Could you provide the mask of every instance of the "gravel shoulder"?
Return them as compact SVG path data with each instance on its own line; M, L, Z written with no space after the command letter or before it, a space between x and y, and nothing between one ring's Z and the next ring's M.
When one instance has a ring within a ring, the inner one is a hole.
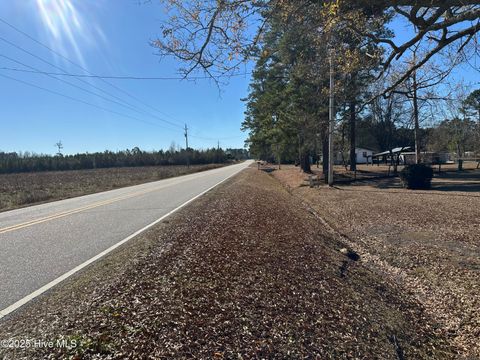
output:
M419 301L412 299L399 284L368 268L363 258L355 262L338 250L348 246L332 234L327 226L297 198L293 196L275 179L261 171L249 168L221 185L105 258L0 323L0 339L34 339L46 341L64 340L78 346L22 349L0 348L0 357L7 359L36 358L72 358L76 359L121 358L141 359L182 358L242 358L407 359L456 358L457 349L452 347L444 330Z

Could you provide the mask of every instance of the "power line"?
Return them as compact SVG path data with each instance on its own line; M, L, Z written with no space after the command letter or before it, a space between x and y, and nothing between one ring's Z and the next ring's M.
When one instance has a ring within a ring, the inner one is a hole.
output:
M188 136L195 138L203 140L213 141L224 140L236 139L242 137L244 136L242 135L240 135L228 137L217 137L213 138L211 137L207 137L192 135L191 134Z
M91 75L95 75L87 69L60 53L56 51L47 45L36 39L7 21L1 18L0 17L0 22L1 22L29 39L39 45L45 48L54 54L87 73L87 74ZM102 78L98 78L103 82L111 87L133 99L139 103L175 121L180 124L180 122L175 119L152 106L126 91ZM61 69L61 71L66 72L65 70Z
M28 86L42 90L61 97L93 107L97 108L104 111L120 116L138 121L143 122L150 125L156 126L172 131L178 131L173 129L167 128L156 123L152 122L129 115L118 112L93 103L64 94L35 84L6 75L0 73L0 76L23 84Z
M104 79L114 79L137 80L180 80L187 79L184 77L152 77L130 76L102 76L93 74L88 70L81 66L76 63L62 54L56 51L50 47L44 44L12 24L1 18L0 17L0 22L1 22L28 38L39 45L47 49L56 55L62 58L70 63L87 72L89 75L81 74L70 74L66 73L61 75L68 76L81 77L86 77ZM219 77L231 77L251 75L251 72L246 72L244 73L239 73L228 75L219 75ZM189 77L188 79L196 80L199 79L211 79L211 76L199 76L197 77ZM51 74L54 75L59 75L61 74Z
M24 52L63 72L61 73L49 73L36 70L32 70L32 72L46 73L44 75L73 76L79 81L88 85L120 101L124 102L130 106L138 109L162 121L178 127L184 128L179 121L167 114L159 110L119 87L107 81L106 79L158 80L180 80L185 78L164 77L166 78L125 76L103 76L95 75L87 69L28 34L4 19L0 18L0 22L7 26L66 61L87 73L89 75L75 74L71 74L62 68L45 60L38 56L2 38L6 42ZM144 106L169 118L177 123L173 123L151 114L137 106L133 105L125 100L102 89L82 79L83 78L97 78L106 84L136 101ZM78 101L75 98L46 89L36 85L27 83L9 76L0 74L0 76L6 77L16 81L22 82L28 85L42 89L73 100ZM113 112L120 115L145 122L154 125L158 125L131 116ZM91 104L79 99L80 102L97 107L110 112L111 111L102 107ZM192 137L207 140L216 140L212 138L190 135ZM252 73L245 72L244 74L234 74L234 76L245 76ZM5 68L3 70L22 71L22 69L9 69ZM239 136L222 138L220 139L225 139L238 138ZM210 77L197 77L192 79L201 79ZM23 72L29 72L24 69Z
M138 121L154 126L171 131L177 131L179 130L169 128L162 126L157 123L152 122L129 115L118 112L93 103L64 94L35 84L6 75L0 73L0 77L6 78L10 80L18 82L31 87L39 89L44 91L67 99L90 106L119 116ZM184 133L184 137L190 136L196 138L208 140L216 140L212 138L207 138L196 136L190 135L186 135L188 131L185 124ZM226 139L237 138L240 136L235 136L237 137L219 138L220 139Z
M160 128L172 131L177 131L179 130L169 128L162 126L157 123L152 122L129 115L118 112L93 103L64 94L58 92L44 87L9 76L8 75L0 74L0 76L23 84L31 87L39 89L58 96L96 108L113 114L127 118L145 123L150 125L160 127ZM205 140L215 140L217 139L191 135L190 136L192 137ZM228 139L237 138L241 136L234 136L236 137L218 138L219 139ZM185 124L185 131L184 135L187 136L187 129ZM4 55L0 54L0 56L6 57Z
M53 79L60 81L80 90L81 90L87 93L98 97L102 99L113 103L134 111L140 112L133 107L124 104L124 103L113 100L94 92L70 82L56 77L55 76L46 74L48 76L52 78ZM0 54L0 57L2 57L10 61L11 61L28 68L33 69L32 71L36 71L37 69L20 61L14 59L3 54Z
M37 70L29 70L7 67L1 67L0 69L13 71L20 72L33 73L46 75L71 77L80 78L110 79L131 80L189 80L210 79L211 77L207 76L191 77L187 78L183 77L149 77L127 76L98 75L77 74L62 72L64 73L54 72L49 72ZM251 74L246 72L246 73L228 75L231 76L245 76Z
M13 47L37 59L46 64L55 68L63 71L63 69L54 64L27 50L8 40L2 37L0 37L0 41L1 40ZM111 94L104 90L84 80L79 79L79 81L100 91L118 100L123 101L122 99L116 96Z
M127 105L121 104L119 105L130 107L135 111L143 113L169 124L177 127L182 128L182 126L149 113L126 101L82 79L76 79L81 82L98 90L118 100L123 103L126 103ZM18 45L0 36L0 40L21 51L49 65L62 71L66 71L58 66L29 51ZM3 57L7 58L12 61L29 68L35 71L42 72L35 68L20 62L7 57L4 54ZM52 75L45 74L47 75L72 86L78 87L73 84L64 80L57 78ZM106 98L102 96L80 87L83 91L89 92L104 99ZM107 99L107 100L118 103L117 101Z
M14 62L32 70L20 69L15 69L7 67L0 67L0 70L13 70L21 72L32 73L40 74L45 75L74 87L91 94L101 98L107 101L123 106L127 108L139 112L135 108L113 100L107 98L99 94L93 92L89 90L67 81L56 77L56 76L64 74L60 73L53 73L41 71L36 68L17 60L3 54L0 54L0 56L10 61ZM225 140L235 139L241 137L241 136L224 137L218 138L207 137L195 135L190 135L190 137L203 140L212 141L217 141L218 139Z

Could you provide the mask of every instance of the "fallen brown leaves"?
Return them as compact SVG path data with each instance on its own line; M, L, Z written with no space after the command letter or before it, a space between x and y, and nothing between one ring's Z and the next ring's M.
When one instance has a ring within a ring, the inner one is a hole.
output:
M480 194L470 190L480 188L480 171L471 170L470 172L444 174L439 178L434 179L434 191L414 191L401 189L396 179L375 180L334 188L323 187L311 189L288 183L294 194L307 203L332 229L332 233L360 253L366 265L375 272L384 274L397 283L409 294L426 308L428 314L438 322L451 342L465 358L480 358L480 295L480 244L479 240L480 218ZM445 187L447 180L451 186ZM450 191L465 189L466 191Z
M291 196L270 176L254 169L248 169L170 218L169 222L134 240L127 249L104 260L112 262L111 272L99 271L99 263L77 279L59 287L55 291L2 324L0 338L21 337L52 339L62 337L79 340L80 346L71 350L57 348L11 352L0 349L0 354L7 358L46 357L159 359L164 358L241 358L400 359L454 358L453 354L442 332L418 303L410 301L396 285L364 267L363 260L353 261L339 251L346 246L329 234L328 229L297 200Z

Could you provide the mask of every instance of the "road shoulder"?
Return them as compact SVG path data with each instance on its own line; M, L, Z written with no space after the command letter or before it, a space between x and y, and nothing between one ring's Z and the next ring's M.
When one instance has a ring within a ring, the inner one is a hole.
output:
M421 306L405 297L400 288L363 266L362 259L355 261L339 251L345 245L329 235L324 226L274 179L262 172L249 168L208 193L108 256L40 298L0 324L0 339L38 339L48 341L66 340L79 346L71 348L0 349L0 355L10 358L57 356L106 357L113 358L150 356L154 358L178 358L285 357L356 358L454 358L443 336Z

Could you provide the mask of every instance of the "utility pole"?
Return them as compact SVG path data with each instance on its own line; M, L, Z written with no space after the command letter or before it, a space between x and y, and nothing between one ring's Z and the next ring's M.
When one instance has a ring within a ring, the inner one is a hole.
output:
M412 91L413 101L414 123L414 130L415 152L415 163L418 164L420 163L420 139L419 116L418 96L418 91L417 74L415 69L412 74ZM413 65L416 66L416 49L413 53Z
M190 167L189 156L188 138L188 129L187 124L185 124L184 131L185 140L186 144L186 149L187 165L188 169Z
M220 149L219 139L217 142L217 150L221 150Z
M331 186L333 185L333 153L334 149L333 144L333 137L335 116L334 101L334 50L331 45L329 48L330 77L329 100L329 121L328 144L328 185Z
M55 145L58 149L57 156L62 156L62 152L61 152L63 148L63 145L61 141L62 140L58 141Z

